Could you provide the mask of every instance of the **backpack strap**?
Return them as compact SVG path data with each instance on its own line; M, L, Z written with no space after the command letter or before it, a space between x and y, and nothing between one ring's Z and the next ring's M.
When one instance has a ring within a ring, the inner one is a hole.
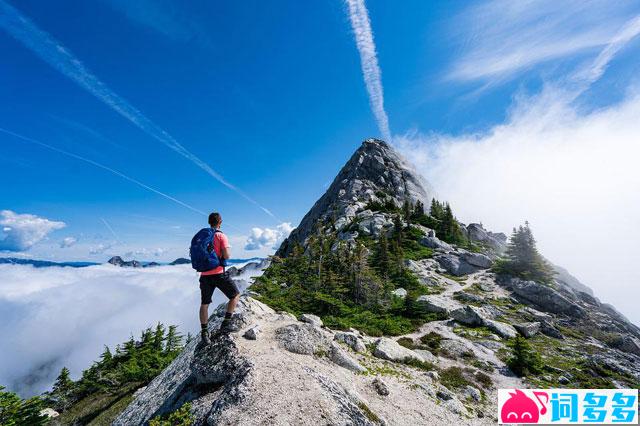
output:
M223 259L222 254L222 248L219 256L216 252L216 254L218 257L220 261L220 263L223 268L223 274L227 273L226 272L226 268L225 261L227 259ZM223 233L220 229L214 228L214 233L212 243L213 249L215 252L215 237L216 233Z

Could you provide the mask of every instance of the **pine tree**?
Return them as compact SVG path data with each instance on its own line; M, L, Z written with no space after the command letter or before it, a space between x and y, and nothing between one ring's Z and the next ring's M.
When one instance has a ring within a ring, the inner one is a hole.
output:
M164 325L159 322L158 323L155 330L153 338L153 344L154 350L159 351L157 352L162 351L163 347L164 347L165 333L165 329Z
M507 364L512 371L519 376L526 376L532 374L538 374L542 371L543 363L540 356L529 344L525 338L521 336L517 336L510 344L512 351L512 356L508 359Z
M182 336L177 331L177 326L171 325L168 330L165 347L165 354L169 354L173 355L180 351L182 346Z
M496 268L497 272L515 276L528 280L532 280L546 284L552 284L554 273L552 267L546 262L537 249L536 242L528 222L525 222L525 225L514 228L505 254L505 258L497 264Z
M67 367L63 367L56 380L53 385L52 390L54 392L66 393L72 388L73 382L70 378L70 372Z
M42 399L38 397L35 397L24 400L14 393L5 391L3 386L0 386L0 425L31 425L35 426L44 425L49 421L48 416L39 414L44 407Z

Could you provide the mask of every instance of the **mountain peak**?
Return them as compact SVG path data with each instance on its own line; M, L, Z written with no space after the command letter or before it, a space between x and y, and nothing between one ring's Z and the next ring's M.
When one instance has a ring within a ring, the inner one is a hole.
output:
M295 243L303 243L313 231L319 219L322 223L331 222L335 230L339 231L356 217L357 213L366 209L371 202L392 202L400 207L406 202L413 204L419 201L428 206L433 196L433 189L406 159L405 159L392 147L382 140L370 138L365 140L342 168L328 189L304 217L299 225L283 243L277 254L282 256L288 254Z

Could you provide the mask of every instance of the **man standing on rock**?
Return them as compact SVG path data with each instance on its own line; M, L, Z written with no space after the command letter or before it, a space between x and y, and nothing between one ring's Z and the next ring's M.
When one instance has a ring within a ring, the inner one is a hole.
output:
M201 272L199 281L201 293L201 303L199 311L199 315L201 326L201 335L203 344L210 344L211 342L207 328L208 320L208 311L209 305L212 301L213 292L217 288L229 299L224 319L220 328L220 332L227 333L234 331L231 321L233 313L240 297L240 293L235 283L227 274L223 265L221 265L213 269L207 271ZM226 260L230 258L230 247L227 236L220 229L222 222L222 217L218 212L209 214L208 222L214 233L213 238L212 248L222 263Z

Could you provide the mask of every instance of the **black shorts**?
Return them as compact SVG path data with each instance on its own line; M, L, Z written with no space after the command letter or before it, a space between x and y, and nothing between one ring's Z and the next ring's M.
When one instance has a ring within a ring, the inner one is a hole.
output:
M239 291L234 281L225 273L210 275L204 275L199 278L201 294L201 304L210 304L212 301L212 294L216 288L220 289L225 296L230 299L239 294Z

